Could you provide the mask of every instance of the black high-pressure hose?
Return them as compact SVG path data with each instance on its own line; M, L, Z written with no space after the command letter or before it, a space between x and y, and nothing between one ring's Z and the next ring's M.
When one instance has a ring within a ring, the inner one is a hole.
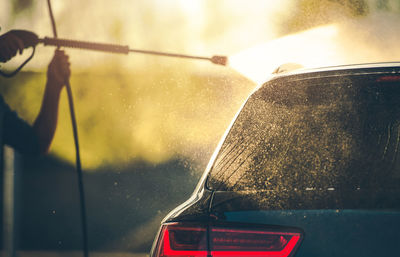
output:
M84 256L89 257L88 244L87 219L86 210L85 196L83 178L83 174L81 165L80 154L80 150L78 136L77 124L75 115L73 99L71 87L69 81L67 81L66 86L70 111L71 120L75 145L76 155L76 167L78 179L79 195L80 199L81 221L83 241L83 248Z
M81 224L83 241L83 249L84 257L89 257L88 243L87 222L85 196L83 178L83 174L81 166L80 153L78 134L77 125L74 108L73 97L71 88L69 80L64 83L66 83L66 87L68 98L70 113L74 139L76 154L76 169L77 171L80 202ZM54 37L57 38L57 33L55 21L53 14L50 0L47 0L50 17L52 25L53 33Z

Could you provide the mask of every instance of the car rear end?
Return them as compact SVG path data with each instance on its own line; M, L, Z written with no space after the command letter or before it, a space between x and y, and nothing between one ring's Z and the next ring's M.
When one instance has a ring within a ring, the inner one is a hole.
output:
M266 83L251 95L232 125L191 199L176 209L164 220L152 250L151 256L325 256L399 256L400 230L400 67L388 64L358 67L346 67L279 76Z

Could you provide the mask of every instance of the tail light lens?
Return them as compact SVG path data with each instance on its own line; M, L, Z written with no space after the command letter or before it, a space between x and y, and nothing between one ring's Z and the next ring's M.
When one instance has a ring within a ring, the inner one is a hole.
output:
M199 257L221 257L234 256L236 257L247 256L286 257L293 256L301 242L303 235L302 231L296 229L267 227L257 228L241 226L223 225L207 225L184 223L170 223L162 226L156 246L152 253L152 257L178 257L182 256Z

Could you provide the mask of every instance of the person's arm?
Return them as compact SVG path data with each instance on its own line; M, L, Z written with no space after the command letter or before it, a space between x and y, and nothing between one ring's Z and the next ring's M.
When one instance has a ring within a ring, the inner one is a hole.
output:
M33 128L38 138L40 150L40 153L47 153L49 149L56 130L58 117L59 100L61 91L70 75L70 64L68 60L68 56L62 51L56 50L55 54L48 67L46 87L45 90L40 111L33 125Z
M13 147L22 153L28 154L47 153L55 133L57 123L59 100L61 91L70 75L70 71L68 57L63 51L56 50L53 58L48 67L46 87L40 111L32 127L23 120L19 118L17 114L9 108L7 104L1 98L0 107L4 109L3 132L3 142ZM24 46L23 41L11 32L8 32L0 36L0 62L6 62L16 55L18 51L22 53Z

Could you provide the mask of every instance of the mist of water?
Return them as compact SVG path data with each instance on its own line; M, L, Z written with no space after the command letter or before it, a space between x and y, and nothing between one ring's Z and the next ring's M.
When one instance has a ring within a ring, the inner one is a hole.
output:
M399 48L400 37L398 30L400 23L400 16L393 14L381 12L370 15L366 17L354 19L348 19L344 21L327 25L317 27L301 32L279 38L244 50L230 57L230 64L232 68L238 71L247 77L258 83L264 82L276 68L285 63L297 63L307 68L352 64L378 62L394 62L400 60L400 46Z

